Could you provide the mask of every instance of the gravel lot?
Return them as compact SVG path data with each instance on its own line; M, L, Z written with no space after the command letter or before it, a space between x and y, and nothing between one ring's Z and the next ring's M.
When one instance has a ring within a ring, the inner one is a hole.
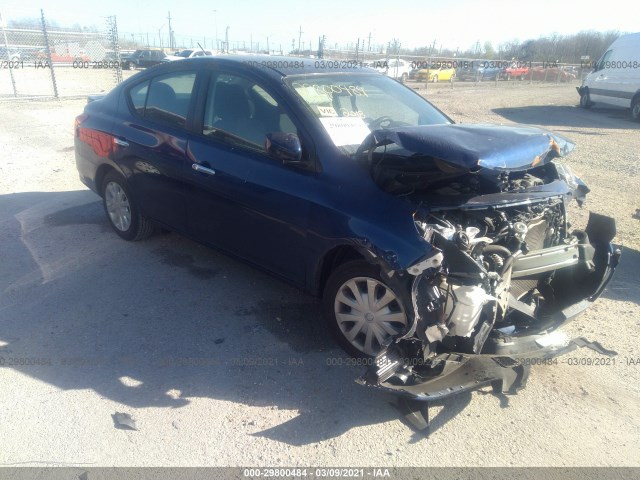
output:
M589 210L617 217L618 227L616 242L624 246L621 266L604 296L566 330L569 334L595 340L619 353L613 366L562 365L533 367L527 387L516 396L497 398L488 389L455 398L432 408L432 433L427 439L404 424L390 397L360 387L352 381L363 369L352 365L321 328L318 301L262 273L175 234L159 234L142 243L126 243L111 232L98 199L78 181L74 163L72 125L83 106L83 100L0 102L0 142L5 159L0 164L0 433L1 465L165 466L640 466L640 293L640 221L631 217L640 206L640 125L630 121L624 111L596 108L587 112L576 107L578 98L573 85L501 84L429 86L426 97L457 121L538 124L574 139L578 149L566 160L592 189L586 208L573 210L575 224L584 223ZM135 418L138 431L114 429L113 413L126 412ZM593 351L583 349L573 352L572 358L598 358Z

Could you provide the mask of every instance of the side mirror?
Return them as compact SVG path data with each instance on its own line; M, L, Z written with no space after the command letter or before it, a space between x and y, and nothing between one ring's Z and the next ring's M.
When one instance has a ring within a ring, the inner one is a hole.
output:
M274 132L266 134L265 144L265 148L268 154L283 161L283 163L302 163L302 148L299 138L295 134L283 132Z

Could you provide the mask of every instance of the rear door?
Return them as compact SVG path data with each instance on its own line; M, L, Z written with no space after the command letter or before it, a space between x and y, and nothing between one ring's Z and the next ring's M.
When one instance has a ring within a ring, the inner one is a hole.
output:
M197 75L196 71L187 70L161 75L139 82L125 92L125 105L121 107L128 110L121 116L125 121L117 122L113 131L116 151L115 160L127 177L144 214L172 228L182 231L186 230L186 217L184 171L186 167L186 153L189 123L187 120L195 105L194 93Z

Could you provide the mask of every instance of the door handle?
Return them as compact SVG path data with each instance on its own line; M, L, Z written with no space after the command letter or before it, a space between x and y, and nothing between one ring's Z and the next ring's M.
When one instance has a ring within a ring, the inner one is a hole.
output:
M196 171L197 172L203 173L209 175L215 175L215 171L213 169L205 167L199 164L195 163L192 164L192 169Z
M129 145L129 143L116 137L113 138L113 143L122 147L128 147Z

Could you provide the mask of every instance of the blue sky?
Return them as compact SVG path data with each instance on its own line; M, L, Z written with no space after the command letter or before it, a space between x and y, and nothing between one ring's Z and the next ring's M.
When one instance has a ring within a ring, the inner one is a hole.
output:
M640 29L636 15L631 14L629 3L623 0L593 3L585 1L579 3L545 0L517 1L488 0L480 2L465 0L416 1L404 0L397 2L374 0L355 2L328 0L308 2L291 0L241 1L192 0L188 2L131 0L5 0L0 3L0 11L5 18L36 16L41 8L62 26L76 23L101 26L101 16L116 14L120 33L147 33L154 39L160 34L167 35L167 12L171 11L173 29L177 36L187 35L212 39L218 31L218 38L224 39L225 29L228 25L230 42L254 40L264 46L269 38L271 48L290 47L294 38L297 47L299 27L303 30L302 41L317 47L318 36L326 34L329 45L355 43L358 38L367 39L371 33L371 44L384 44L396 37L408 48L436 43L436 47L468 49L477 41L491 41L495 48L503 42L515 39L523 40L553 33L568 34L584 30L616 30L632 32Z

